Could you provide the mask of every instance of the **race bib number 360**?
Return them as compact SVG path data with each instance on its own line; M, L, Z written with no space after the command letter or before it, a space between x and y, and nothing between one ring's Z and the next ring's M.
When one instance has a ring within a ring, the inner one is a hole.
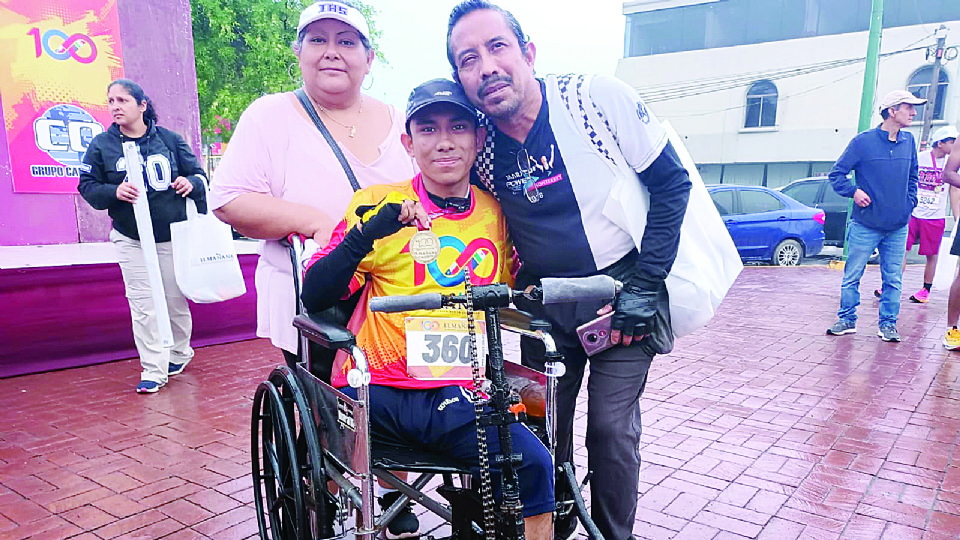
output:
M407 350L407 367L409 376L423 380L472 380L472 373L469 336L466 318L407 317L405 321L405 327ZM487 350L484 320L476 320L476 340L478 357L483 375Z

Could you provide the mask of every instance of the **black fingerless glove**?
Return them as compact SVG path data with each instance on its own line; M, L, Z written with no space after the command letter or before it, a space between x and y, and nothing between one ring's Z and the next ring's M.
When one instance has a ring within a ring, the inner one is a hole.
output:
M360 263L366 255L372 251L374 241L394 234L403 228L404 224L398 221L405 195L397 192L391 192L376 205L357 206L356 213L361 222L347 232L339 244L329 253L313 264L305 275L301 297L305 308L310 312L320 311L336 304L348 289L350 282Z
M371 241L380 239L394 234L403 228L404 224L399 221L403 198L398 198L391 193L376 205L357 206L356 214L360 219L359 228L363 237Z
M621 331L622 337L633 336L638 338L652 333L654 329L654 321L657 310L658 291L649 289L633 283L627 283L618 295L614 307L615 312L611 322L611 329Z

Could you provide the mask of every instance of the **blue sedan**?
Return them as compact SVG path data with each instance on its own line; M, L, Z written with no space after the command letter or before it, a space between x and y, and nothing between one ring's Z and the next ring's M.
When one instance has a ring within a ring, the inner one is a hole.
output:
M803 257L818 255L823 247L824 237L823 224L826 216L823 211L803 205L790 197L774 190L763 187L722 184L706 186L724 221L743 261L769 261L778 266L798 266Z

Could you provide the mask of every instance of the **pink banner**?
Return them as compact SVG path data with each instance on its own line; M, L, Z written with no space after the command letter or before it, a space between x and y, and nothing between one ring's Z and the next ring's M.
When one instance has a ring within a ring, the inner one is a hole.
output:
M0 4L0 90L15 193L76 193L82 157L92 138L113 123L106 104L106 85L123 74L118 14L116 0L6 0Z

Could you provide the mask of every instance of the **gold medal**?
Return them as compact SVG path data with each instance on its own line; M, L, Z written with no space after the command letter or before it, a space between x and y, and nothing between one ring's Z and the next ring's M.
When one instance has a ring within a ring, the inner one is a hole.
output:
M417 262L425 265L436 261L439 255L441 247L439 238L435 233L430 230L420 230L411 237L409 244L409 250L412 258Z

